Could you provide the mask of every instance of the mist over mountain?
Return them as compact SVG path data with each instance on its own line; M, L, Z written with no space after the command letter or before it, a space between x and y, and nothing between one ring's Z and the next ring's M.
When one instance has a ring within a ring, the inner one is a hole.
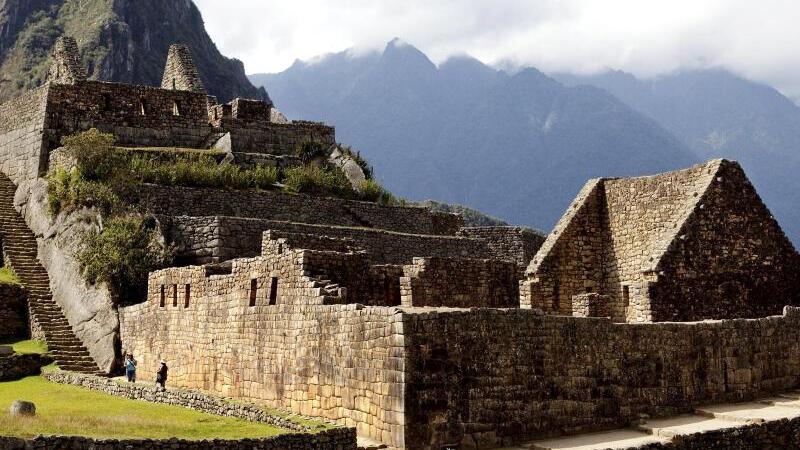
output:
M800 145L800 107L773 88L748 81L723 70L700 71L680 73L649 80L640 80L625 72L611 72L590 76L556 75L557 79L569 85L591 85L605 89L638 111L657 121L685 143L703 159L722 157L738 160L785 231L796 242L800 242Z
M532 68L510 75L467 57L452 58L438 67L414 47L395 39L382 52L358 55L347 52L329 55L310 62L298 62L282 73L250 76L254 84L266 86L277 106L290 117L323 120L336 125L338 139L354 146L374 165L378 176L391 191L414 200L429 199L467 205L511 222L549 230L584 183L591 177L635 175L673 170L699 161L689 148L653 120L636 111L603 90L590 86L568 87Z
M190 47L201 78L209 93L224 101L239 96L249 98L269 98L264 90L255 88L246 77L243 64L237 60L224 57L206 32L202 16L192 0L169 1L157 0L0 0L0 100L5 100L42 84L49 68L51 50L58 36L67 35L76 38L90 78L104 80L156 86L160 85L169 46L177 42L186 44Z

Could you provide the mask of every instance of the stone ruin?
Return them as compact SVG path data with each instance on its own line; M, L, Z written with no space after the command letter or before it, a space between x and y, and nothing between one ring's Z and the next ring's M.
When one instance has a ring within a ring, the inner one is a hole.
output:
M323 124L284 120L270 103L240 99L221 105L205 94L185 46L172 48L161 88L82 80L58 68L48 85L0 107L0 170L18 185L15 204L39 240L39 258L48 270L55 299L102 371L111 371L121 348L136 355L141 373L153 373L161 358L169 362L171 384L264 404L357 428L359 434L398 449L491 448L548 436L614 428L648 416L676 415L708 402L744 400L800 385L800 332L798 255L735 162L718 160L680 171L650 177L591 180L548 237L516 227L466 228L457 216L420 209L278 193L141 185L132 199L157 216L165 239L179 248L176 266L150 273L147 300L133 306L115 307L99 287L86 287L67 251L75 230L44 221L42 177L62 136L93 127L116 134L121 146L224 148L235 164L292 164L294 146L309 139L335 145L334 129ZM66 42L58 45L55 65L74 68L74 46Z

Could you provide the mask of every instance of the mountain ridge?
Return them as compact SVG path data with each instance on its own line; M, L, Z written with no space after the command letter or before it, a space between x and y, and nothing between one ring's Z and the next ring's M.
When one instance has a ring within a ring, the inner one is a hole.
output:
M223 101L238 97L270 99L265 90L257 88L250 83L245 74L243 62L223 56L206 32L200 11L191 0L183 0L166 2L159 0L3 0L0 4L0 100L7 100L44 83L50 63L50 52L57 38L63 35L75 37L90 79L159 86L169 46L174 43L183 43L190 47L202 80L208 91Z
M305 117L336 124L338 138L355 146L368 157L390 190L413 199L434 198L440 201L466 205L517 224L550 229L583 184L590 177L615 175L622 176L676 169L697 162L696 155L653 120L638 113L603 90L592 87L569 88L533 68L511 74L491 68L470 57L460 57L436 66L415 47L389 42L383 52L358 55L345 51L314 59L313 63L297 63L280 74L250 76L254 83L268 88L278 108L291 117ZM585 164L588 159L599 163Z

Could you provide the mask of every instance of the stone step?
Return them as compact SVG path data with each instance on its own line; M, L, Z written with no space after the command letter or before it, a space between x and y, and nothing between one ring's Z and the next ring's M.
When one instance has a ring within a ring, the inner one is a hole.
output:
M606 432L587 434L540 441L529 444L519 448L528 448L534 450L610 450L627 449L656 444L660 444L666 442L667 440L638 431L625 429Z

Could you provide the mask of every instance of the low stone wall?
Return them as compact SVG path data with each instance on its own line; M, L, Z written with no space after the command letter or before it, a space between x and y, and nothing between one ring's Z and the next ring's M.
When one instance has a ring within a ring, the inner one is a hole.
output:
M48 356L35 354L29 355L11 354L13 355L0 356L0 381L12 381L21 379L30 376L39 375L43 366L50 364L53 360Z
M5 338L27 336L29 332L27 325L27 293L21 286L10 284L0 284L0 325L0 338Z
M10 450L53 450L76 449L109 450L224 450L357 450L355 430L343 428L325 431L315 434L287 434L261 439L191 441L176 439L161 440L149 439L137 439L117 440L62 436L40 436L29 440L6 437L0 437L0 448Z
M446 258L414 258L413 264L404 266L404 276L400 279L401 301L402 305L408 307L443 307L464 308L477 307L500 308L519 308L519 283L517 277L517 267L514 263L489 260Z
M205 188L191 188L143 184L136 188L137 198L131 200L142 204L155 214L179 216L224 216L243 217L305 223L372 228L408 233L438 235L455 235L462 223L461 217L457 215L431 212L424 208L389 207L367 202L353 201L331 198L289 194L275 191L228 190Z
M674 438L670 442L662 444L652 444L644 446L631 448L626 450L762 450L770 449L779 450L800 450L800 417L789 420L773 421L761 424L743 425L739 427L678 436Z
M65 371L44 373L43 378L55 383L78 386L120 397L136 400L179 406L214 415L237 418L254 422L264 423L294 431L304 432L311 431L308 427L276 415L253 404L235 403L220 397L210 395L199 392L174 389L161 390L154 383L144 382L133 384L123 384L111 379Z

